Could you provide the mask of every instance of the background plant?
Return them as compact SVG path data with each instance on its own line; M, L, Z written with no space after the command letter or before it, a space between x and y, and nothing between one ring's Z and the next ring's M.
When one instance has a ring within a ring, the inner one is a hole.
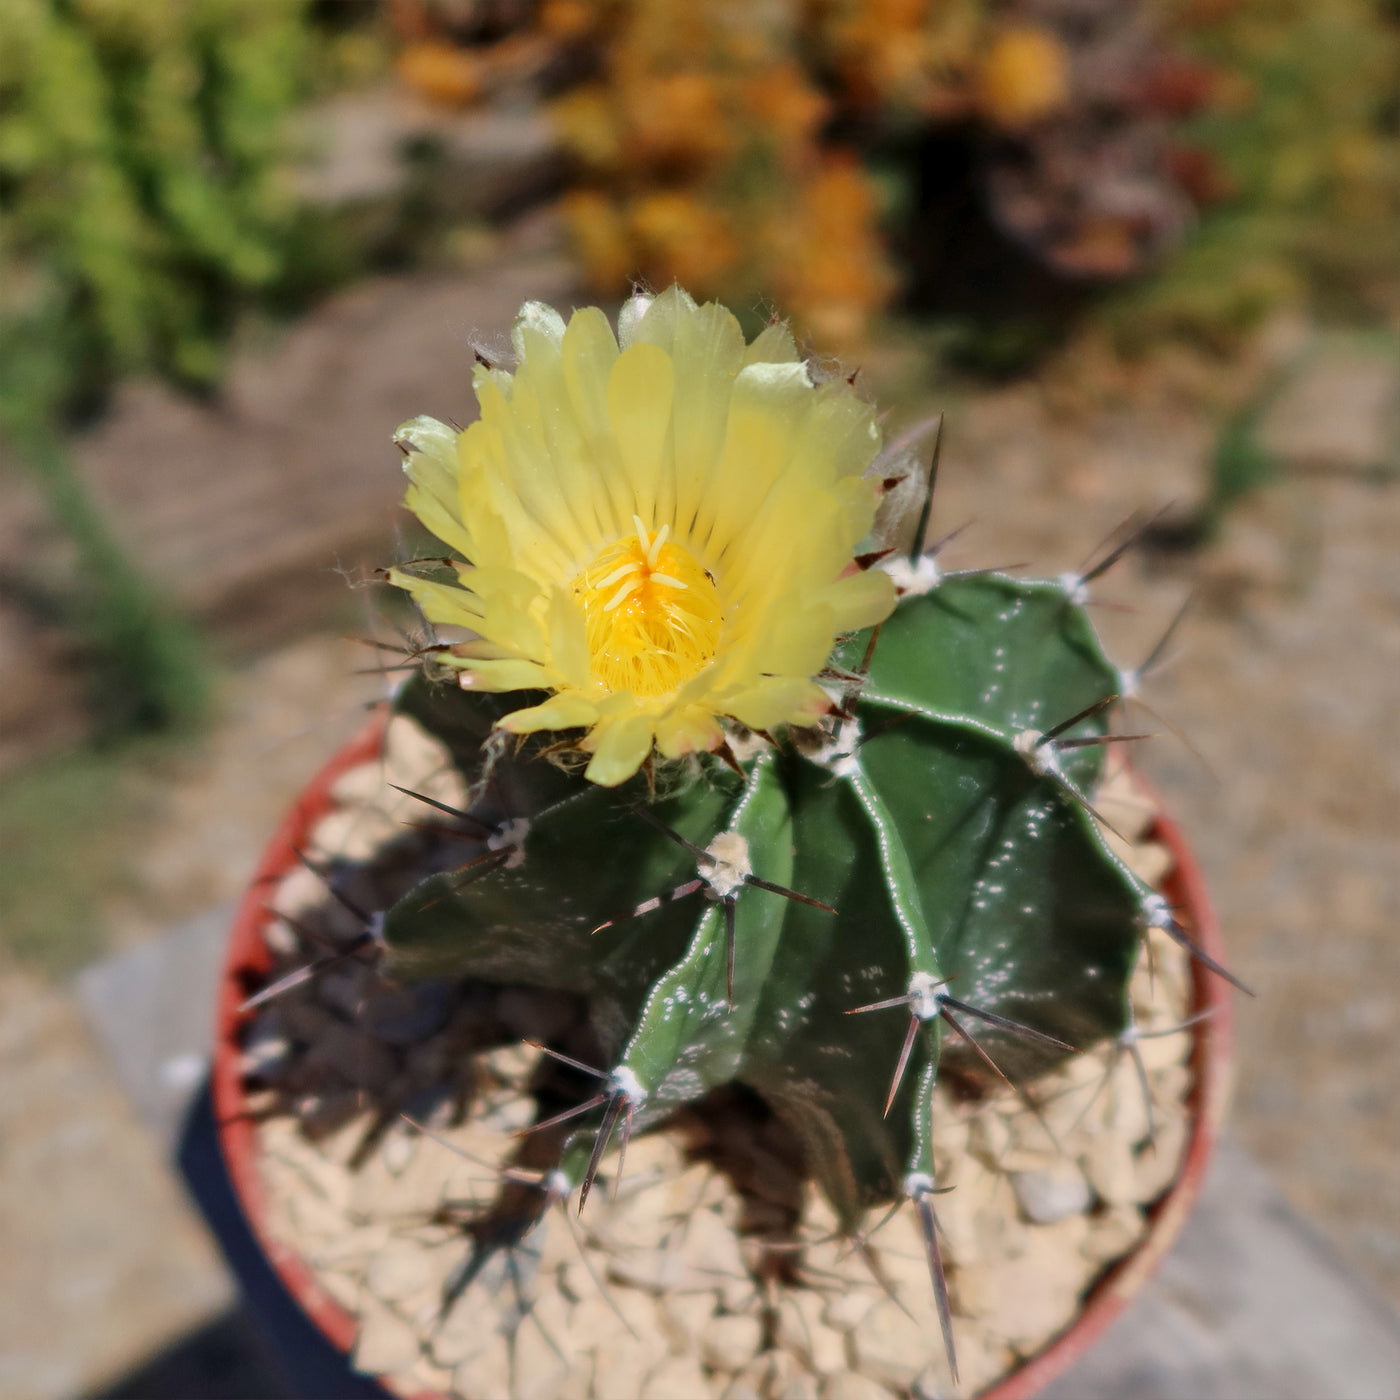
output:
M251 309L289 306L342 271L318 218L296 206L286 179L290 114L313 89L328 63L306 0L212 0L208 3L147 5L129 0L17 0L0 8L0 432L12 456L35 476L54 523L72 542L77 566L47 601L85 645L100 732L109 734L192 719L202 708L207 681L192 633L142 578L74 467L64 439L72 421L93 412L118 376L154 373L198 393L215 387L235 326Z
M825 0L755 6L554 2L510 7L508 31L455 35L474 72L473 99L494 89L481 75L509 66L523 35L574 55L556 66L555 120L576 164L564 209L597 292L621 293L635 276L662 287L674 279L747 307L775 297L827 349L859 346L872 316L896 302L956 324L968 359L1005 369L1009 346L1025 360L1097 291L1108 323L1126 349L1183 334L1216 347L1233 343L1274 305L1299 299L1376 314L1378 285L1390 278L1387 232L1398 210L1395 94L1400 50L1394 11L1381 0L1225 0L1143 0L1086 11L1049 1ZM440 50L455 42L448 6L415 6ZM404 77L430 96L434 85L406 67Z

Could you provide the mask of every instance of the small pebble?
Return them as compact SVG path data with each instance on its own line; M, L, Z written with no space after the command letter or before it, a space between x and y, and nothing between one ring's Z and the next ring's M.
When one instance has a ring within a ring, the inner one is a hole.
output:
M648 1375L639 1394L639 1400L701 1400L710 1394L709 1381L694 1357L669 1357Z
M869 1312L853 1334L854 1355L859 1371L891 1389L906 1390L926 1365L928 1348L931 1340L925 1329L905 1312L891 1299L884 1299Z
M1012 1172L1011 1181L1022 1216L1031 1223L1041 1225L1052 1224L1069 1216L1081 1214L1091 1207L1094 1198L1092 1189L1082 1172L1071 1163L1061 1163L1054 1166L1032 1171Z
M871 1378L856 1372L845 1371L836 1373L826 1378L819 1393L819 1400L892 1400L892 1392Z
M741 1316L716 1316L702 1331L699 1341L699 1350L702 1361L714 1369L736 1374L759 1352L763 1341L763 1328L758 1316L750 1314Z
M354 1369L369 1375L382 1375L411 1367L419 1358L419 1339L407 1323L386 1305L371 1297L361 1296L359 1316L360 1325L352 1357Z

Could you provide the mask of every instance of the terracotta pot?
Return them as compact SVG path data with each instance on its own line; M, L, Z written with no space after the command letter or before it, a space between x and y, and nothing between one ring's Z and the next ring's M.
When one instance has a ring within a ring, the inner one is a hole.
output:
M336 1348L348 1354L354 1345L359 1323L320 1287L306 1262L267 1233L264 1195L257 1163L256 1124L247 1114L239 1040L249 1014L239 1009L258 983L265 979L274 961L263 935L270 918L267 901L280 880L299 864L298 849L304 849L317 822L331 808L331 789L342 774L379 756L388 718L379 713L332 757L306 787L269 842L236 913L217 994L215 1040L210 1084L217 1135L231 1184L250 1225L279 1278L309 1318Z
M1212 1014L1195 1026L1191 1065L1194 1079L1188 1102L1194 1120L1179 1177L1151 1210L1149 1231L1139 1246L1111 1269L1090 1294L1076 1320L1040 1352L980 1395L980 1400L1029 1400L1084 1355L1133 1299L1175 1241L1199 1193L1223 1123L1228 1100L1232 1058L1231 989L1224 980L1193 959L1191 966L1195 1011L1211 1010ZM1145 837L1168 848L1176 862L1161 889L1199 945L1218 963L1226 963L1218 922L1199 866L1177 823L1160 814Z
M239 1007L273 965L263 934L270 917L266 905L269 891L298 864L297 849L305 846L317 821L331 808L331 787L344 772L378 756L387 723L381 715L335 754L304 791L268 845L235 918L218 995L212 1093L218 1137L230 1180L251 1228L284 1286L333 1346L349 1354L359 1323L322 1289L304 1260L267 1233L265 1201L256 1158L255 1122L247 1115L238 1037L248 1017ZM980 1400L1027 1400L1076 1362L1121 1313L1174 1242L1197 1196L1219 1134L1227 1099L1231 1049L1230 989L1223 980L1193 961L1192 972L1196 1011L1210 1008L1213 1014L1196 1026L1191 1063L1194 1083L1188 1103L1194 1120L1180 1175L1152 1211L1148 1236L1098 1283L1074 1323L1032 1358L983 1393ZM1225 960L1218 924L1199 868L1176 823L1160 815L1145 837L1166 846L1176 862L1162 889L1200 945L1217 961Z

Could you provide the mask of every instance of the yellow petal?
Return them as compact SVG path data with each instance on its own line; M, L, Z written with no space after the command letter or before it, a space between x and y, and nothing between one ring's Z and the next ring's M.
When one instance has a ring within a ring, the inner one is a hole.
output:
M786 607L774 608L755 630L743 649L749 676L759 671L785 676L809 677L822 668L832 649L832 642L837 630L833 622L831 609L804 597L800 602L790 601ZM724 672L723 681L731 683L744 673L745 668L742 664Z
M474 630L479 626L482 614L480 601L463 589L416 577L398 569L391 569L388 574L389 582L408 592L428 620L439 625L459 626Z
M761 681L747 690L726 699L724 711L754 729L770 730L782 724L805 726L815 723L832 710L831 700L821 688L810 680L787 677L775 677Z
M652 748L654 734L652 718L644 714L632 713L600 721L589 736L589 745L593 750L593 756L585 772L586 778L602 786L616 786L635 774Z
M744 353L743 361L744 365L762 363L790 363L798 361L800 357L793 337L786 324L779 322L767 326L755 339Z
M723 732L713 713L700 705L688 705L658 720L656 726L656 741L658 749L664 757L676 758L690 753L712 751L723 741Z
M436 463L445 470L449 480L453 479L451 469L454 464L458 430L427 415L419 415L399 426L393 436L393 441L403 449L408 460L419 456Z
M649 343L671 355L675 354L677 332L694 317L698 310L696 301L677 284L673 284L657 296L645 299L646 303L630 329L629 343Z
M513 569L495 568L476 568L460 565L457 571L465 586L470 589L479 610L479 617L472 625L475 630L498 644L508 653L544 663L550 656L545 630L541 623L540 588L534 579Z
M707 480L693 532L713 560L722 560L735 535L754 521L765 498L787 464L795 431L810 400L812 388L805 365L760 364L743 369L735 378L721 457Z
M621 348L626 349L634 342L640 324L646 315L655 299L652 295L644 293L636 293L625 302L620 310L618 318L618 340Z
M577 426L581 447L573 488L588 493L592 510L603 534L611 538L629 522L633 507L622 470L608 412L608 386L619 352L603 314L591 310L576 312L563 339L563 369L571 415Z
M461 688L491 692L498 692L522 689L550 689L557 685L560 678L548 668L536 662L513 659L495 660L472 660L464 670L460 680Z
M470 532L461 518L457 476L457 431L430 417L420 416L400 426L393 439L404 454L403 469L410 482L405 504L436 537L466 557L471 557L473 548Z
M847 521L844 538L848 546L853 546L865 538L873 526L879 501L879 487L869 478L846 477L836 482L831 490L840 505Z
M815 594L815 599L830 608L836 632L853 632L871 626L889 616L895 604L896 594L892 578L881 569L872 568L837 580Z
M620 354L613 366L607 384L606 399L609 418L628 486L627 520L636 513L650 530L668 522L657 517L657 491L662 478L671 478L671 408L676 379L670 356L654 345L639 342Z
M841 476L859 477L874 459L880 447L880 434L873 407L852 394L844 381L827 381L810 396L792 444L791 458L802 465L803 472L814 485L828 488Z
M569 729L590 726L598 719L597 706L576 695L566 693L557 695L537 706L510 712L499 721L498 727L512 733L523 734L546 729Z
M683 389L674 397L674 481L664 485L657 521L670 519L675 529L687 531L696 515L724 445L734 381L741 367L745 341L737 320L726 308L710 302L677 323L670 338L676 381ZM643 324L644 335L652 318Z
M547 624L550 655L553 666L571 685L581 688L588 684L590 663L585 617L569 589L560 586L553 590L550 597Z
M466 445L476 456L467 469L479 469L480 490L507 533L511 561L543 582L575 566L588 547L571 507L572 494L557 473L546 420L553 417L552 406L541 397L541 384L548 392L550 377L561 379L559 350L552 342L541 341L542 347L529 369L518 374L505 410L488 401L482 419L486 432L468 435ZM541 339L532 332L525 333L526 344Z
M564 335L565 325L563 318L555 309L542 302L532 301L523 304L517 315L512 331L512 342L518 360L528 360L532 349L539 348L531 344L532 337L538 337L540 341L558 345Z

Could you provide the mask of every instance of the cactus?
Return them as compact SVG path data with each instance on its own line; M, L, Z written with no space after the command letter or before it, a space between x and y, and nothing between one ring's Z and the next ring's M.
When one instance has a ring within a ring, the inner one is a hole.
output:
M879 448L870 411L842 378L817 385L780 326L748 348L729 313L672 291L625 308L620 352L598 312L578 312L569 326L542 307L526 307L517 329L518 373L478 368L483 419L461 434L425 419L400 429L413 508L464 560L423 561L391 572L434 623L468 622L476 640L434 643L396 703L447 744L471 792L465 819L481 847L466 868L430 875L389 910L382 926L391 974L466 977L583 992L608 1060L558 1167L583 1200L613 1129L640 1131L718 1086L737 1081L758 1093L801 1139L808 1166L848 1230L871 1204L907 1197L918 1203L947 1322L932 1204L941 1165L934 1159L931 1090L938 1074L1020 1081L1129 1028L1125 989L1145 927L1175 927L1165 904L1110 852L1091 807L1115 703L1137 680L1108 661L1085 614L1086 578L1020 581L996 572L944 573L922 548L927 502L908 548L894 551L888 509L870 537L876 494L911 495ZM566 557L561 500L594 542ZM640 652L623 655L614 615L632 610ZM727 486L744 497L738 519L704 494ZM719 610L718 634L704 634L706 590L708 580ZM770 646L731 662L747 635Z

